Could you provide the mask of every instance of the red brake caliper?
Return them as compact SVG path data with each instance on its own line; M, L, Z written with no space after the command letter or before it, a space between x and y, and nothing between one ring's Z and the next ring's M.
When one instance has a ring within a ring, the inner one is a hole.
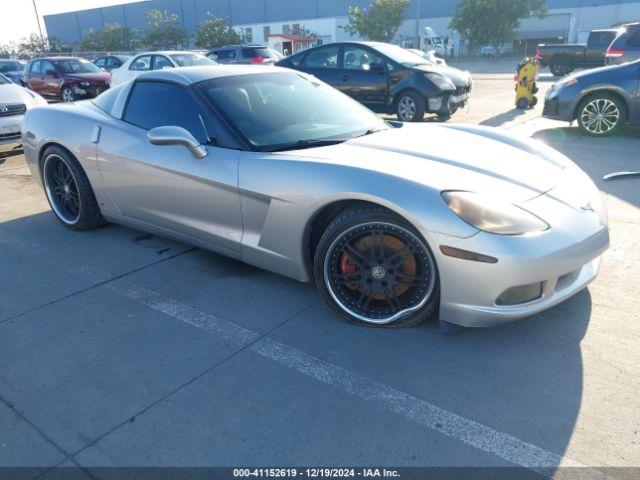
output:
M340 269L342 274L348 274L355 273L356 271L356 266L355 264L347 254L343 253L342 254L340 260Z

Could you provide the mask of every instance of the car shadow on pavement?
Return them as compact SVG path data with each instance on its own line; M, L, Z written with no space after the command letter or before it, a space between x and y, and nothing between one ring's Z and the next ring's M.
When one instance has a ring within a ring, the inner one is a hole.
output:
M73 270L107 269L110 261L132 270L161 256L159 239L149 239L141 232L114 226L83 233L69 232L48 212L0 223L0 233L26 240L22 249L2 248L0 262L9 268L0 272L0 283L13 287L2 292L1 303L30 300L41 291L43 304L66 295L75 312L71 318L65 305L34 312L2 325L1 338L9 338L13 347L0 352L0 371L6 372L8 380L0 384L0 395L11 400L51 438L76 449L102 435L166 393L165 368L157 358L172 358L172 375L185 382L195 374L192 357L209 359L216 333L200 330L141 306L134 307L96 291L84 297L71 292L87 288L86 283L42 261L43 252L27 245L44 245L58 252L57 262ZM468 330L452 338L441 335L434 320L418 328L389 330L360 327L342 321L320 302L301 311L269 335L278 341L364 377L558 455L563 455L571 438L582 401L583 373L580 344L591 319L591 296L586 289L559 306L531 318L498 327ZM258 459L278 458L282 464L331 464L337 439L369 432L354 413L351 402L328 402L340 392L320 384L305 397L304 388L291 397L279 430L272 427L283 414L280 392L303 379L298 372L281 370L278 375L264 375L246 383L242 391L227 391L232 401L219 405L209 398L217 391L183 391L179 397L196 405L182 412L188 416L189 434L181 436L183 422L173 420L170 415L143 417L119 433L121 440L102 445L121 464L175 464L180 461L196 465L223 464L223 453L246 465ZM193 307L259 332L257 306L271 304L278 291L291 299L310 294L307 287L220 256L199 251L173 269L158 267L136 275L146 288ZM497 439L485 438L491 447L484 451L453 442L439 432L364 402L370 425L387 424L382 444L347 440L339 450L366 464L421 466L463 465L476 466L503 466L509 463L487 451L502 451L511 445L492 445ZM226 298L246 293L245 305L237 299L231 312L207 303L213 285L205 279L209 271L225 271ZM307 431L314 439L314 449L282 449L293 431ZM159 428L164 432L162 449L153 441L137 442L136 435L148 435L147 428ZM225 432L214 427L226 411L239 421L227 423ZM150 353L131 339L146 337L153 351L153 363L144 356ZM247 398L261 399L259 413L245 407ZM226 445L224 451L208 448L218 440ZM375 450L382 445L403 445L402 449ZM131 370L136 364L141 374L113 375ZM36 384L32 372L42 379L60 379ZM173 253L180 252L180 245L167 241ZM245 441L248 426L256 437ZM112 275L122 273L113 265ZM256 284L246 284L249 275Z
M521 116L526 114L530 109L519 109L515 108L508 111L489 118L481 122L480 121L480 125L494 127L498 127L504 124L514 120Z

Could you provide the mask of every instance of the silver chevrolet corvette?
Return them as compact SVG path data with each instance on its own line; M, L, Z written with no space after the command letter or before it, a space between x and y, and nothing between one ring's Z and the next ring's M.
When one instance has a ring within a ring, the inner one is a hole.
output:
M66 226L81 231L111 222L184 241L302 281L313 280L331 308L348 320L372 326L408 326L437 314L442 326L489 326L537 313L570 297L597 277L601 255L609 244L607 212L600 192L585 173L564 156L540 142L512 137L494 129L472 126L384 122L364 107L309 75L275 67L223 66L150 71L89 101L28 110L22 132L25 155L34 178L42 185L55 216Z

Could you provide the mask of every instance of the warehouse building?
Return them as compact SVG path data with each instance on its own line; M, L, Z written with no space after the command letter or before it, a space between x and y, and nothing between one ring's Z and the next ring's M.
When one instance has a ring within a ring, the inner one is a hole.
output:
M281 51L290 53L312 45L346 40L352 38L341 28L347 24L348 6L368 7L370 0L147 0L133 3L45 16L45 22L48 35L57 37L69 44L77 44L88 29L98 29L109 23L116 23L140 30L147 28L147 10L157 9L176 14L180 23L191 36L198 24L209 16L226 18L251 43L269 43ZM592 29L609 27L640 20L640 0L547 0L548 15L542 19L536 18L525 19L516 33L515 50L535 48L536 44L543 41L562 42L584 42ZM413 0L406 14L406 19L400 28L395 41L407 45L414 44L417 12L419 3L420 32L425 32L424 27L430 27L439 37L446 38L455 56L464 50L464 43L456 32L448 27L456 8L458 0Z

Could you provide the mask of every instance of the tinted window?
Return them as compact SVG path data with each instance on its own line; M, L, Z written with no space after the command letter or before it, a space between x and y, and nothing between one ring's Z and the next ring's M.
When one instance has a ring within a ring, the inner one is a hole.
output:
M113 69L122 66L122 62L116 57L109 57L106 63L109 68Z
M23 65L16 61L0 61L0 72L7 72L18 71L22 70L24 65Z
M382 57L378 54L370 50L357 47L346 47L344 53L344 69L361 70L369 71L371 63L383 63Z
M58 60L54 62L58 71L62 73L74 74L83 73L97 73L101 70L94 64L90 62L83 59L71 59L69 60ZM43 71L47 71L47 68L43 67Z
M387 128L384 122L369 110L333 88L310 77L296 72L287 72L226 77L202 82L198 85L217 107L244 136L250 143L262 150L270 150L291 144L295 146L298 141L338 139L345 141L368 131Z
M154 63L153 70L159 70L165 68L174 68L174 66L168 58L164 56L163 56L158 55L154 56Z
M332 46L328 47L320 48L309 53L306 60L306 66L312 68L337 68L337 63L339 50L339 46Z
M32 73L38 74L41 73L41 63L40 61L36 61L31 64L29 72Z
M627 45L633 47L640 47L640 27L639 27L635 30L636 31L631 33L627 42Z
M592 32L589 37L588 41L590 45L595 46L600 46L607 47L611 44L615 37L615 32Z
M219 60L231 60L236 58L236 51L232 49L227 49L225 50L219 50L214 52L214 53Z
M130 70L141 71L147 71L151 69L151 55L146 55L137 58L132 62L129 68Z
M274 59L278 58L276 52L269 48L265 47L261 48L260 47L256 48L243 48L242 53L245 58L251 58L260 57L269 59L273 58Z
M55 72L56 70L53 63L50 61L43 60L45 61L41 61L41 72L47 74L52 71Z
M94 64L100 68L104 68L105 67L107 63L107 59L104 57L102 58L101 58L94 60Z
M205 126L205 115L187 89L181 86L160 82L137 82L134 86L127 105L124 120L140 127L147 129L163 126L178 126L184 128L193 134L196 139L205 144L214 136L208 133Z

